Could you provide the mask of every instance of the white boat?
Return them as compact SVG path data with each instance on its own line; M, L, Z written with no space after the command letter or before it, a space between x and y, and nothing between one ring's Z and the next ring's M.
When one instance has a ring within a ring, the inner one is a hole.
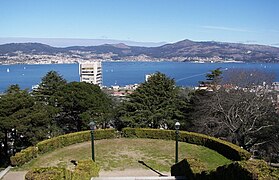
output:
M10 70L11 69L7 68L7 72L10 72Z

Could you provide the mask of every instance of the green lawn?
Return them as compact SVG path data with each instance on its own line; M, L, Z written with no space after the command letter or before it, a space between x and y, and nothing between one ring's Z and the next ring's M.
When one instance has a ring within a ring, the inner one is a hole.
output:
M98 140L95 141L95 156L96 162L100 165L101 169L106 171L113 170L123 170L129 168L144 168L143 165L139 164L137 160L142 160L148 165L160 171L170 172L170 167L174 164L175 150L175 141L171 141L152 139L134 139L122 138L120 139ZM70 167L74 165L70 164L70 160L74 160L87 159L91 158L91 143L89 142L72 145L64 148L58 149L52 152L43 155L33 160L29 163L16 170L27 170L34 167L53 166L66 166ZM179 161L186 157L194 172L199 172L203 170L208 170L215 169L216 167L232 162L223 156L214 151L202 146L199 146L182 142L179 142Z

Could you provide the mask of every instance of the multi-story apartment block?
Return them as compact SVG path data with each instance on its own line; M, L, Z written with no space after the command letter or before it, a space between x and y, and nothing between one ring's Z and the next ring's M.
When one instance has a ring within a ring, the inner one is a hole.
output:
M98 85L101 86L102 84L102 66L101 62L83 62L79 64L79 68L80 82L85 82Z

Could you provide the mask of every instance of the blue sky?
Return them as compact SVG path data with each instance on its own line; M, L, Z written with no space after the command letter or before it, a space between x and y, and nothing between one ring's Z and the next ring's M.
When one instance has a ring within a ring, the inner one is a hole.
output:
M175 42L180 40L187 39L198 41L212 41L234 42L251 43L273 45L279 45L279 0L0 0L0 37L58 38L110 39L127 40L145 42Z

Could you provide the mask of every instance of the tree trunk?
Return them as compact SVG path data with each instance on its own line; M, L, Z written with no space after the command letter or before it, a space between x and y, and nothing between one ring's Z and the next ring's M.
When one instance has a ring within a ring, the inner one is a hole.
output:
M5 134L4 145L4 150L5 158L8 158L8 133L7 129L4 130Z

